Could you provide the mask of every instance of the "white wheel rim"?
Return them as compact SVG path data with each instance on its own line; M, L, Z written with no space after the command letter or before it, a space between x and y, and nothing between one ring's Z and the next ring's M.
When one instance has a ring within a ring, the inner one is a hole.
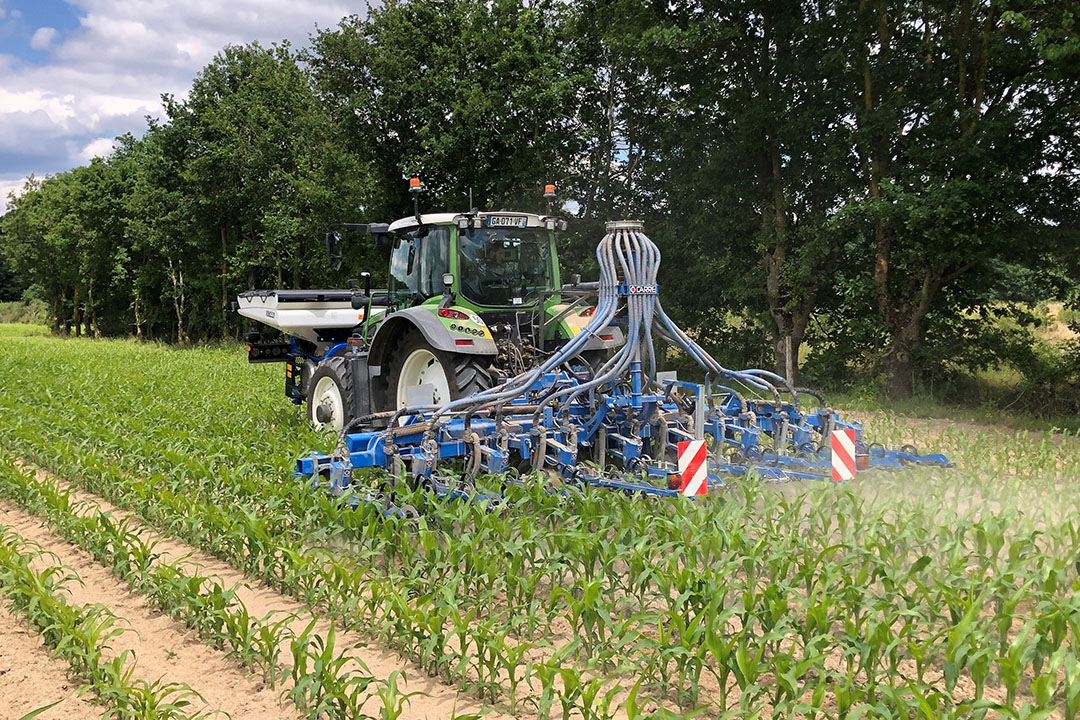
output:
M338 384L329 376L319 379L315 386L312 398L312 419L316 428L330 427L339 432L343 428L344 414L344 405ZM317 409L321 406L326 406L330 409L331 417L329 422L323 423L318 420Z
M421 348L413 351L404 362L399 377L397 388L397 401L399 410L407 406L407 388L426 384L434 387L434 403L439 406L450 401L450 391L445 371L438 359L432 352L426 349Z

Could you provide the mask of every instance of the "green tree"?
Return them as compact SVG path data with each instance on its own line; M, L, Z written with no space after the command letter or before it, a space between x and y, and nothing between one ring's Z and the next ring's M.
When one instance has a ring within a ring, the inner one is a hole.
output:
M666 251L662 274L666 299L706 342L734 361L759 361L761 333L770 338L777 370L798 377L797 358L812 314L823 291L829 287L844 238L831 222L853 180L849 132L836 118L843 112L842 74L845 54L834 45L832 11L816 4L684 1L659 5L628 0L592 0L579 4L575 27L584 64L598 68L585 95L597 98L593 108L582 107L583 126L594 139L581 186L584 212L635 214L650 219L649 231ZM736 343L743 345L739 353L724 352Z
M1041 254L1049 230L1076 207L1076 176L1054 169L1066 157L1076 158L1076 106L1080 85L1039 52L1040 29L1009 21L1011 9L1023 9L1026 3L981 2L941 3L894 3L876 0L854 6L841 17L852 56L846 75L855 140L865 191L850 204L851 216L866 222L877 309L889 329L889 344L883 358L891 396L911 396L914 385L914 358L921 341L924 321L945 287L994 258L1023 260Z
M297 285L321 269L320 230L357 204L364 179L355 160L343 151L338 135L287 43L267 49L256 44L227 47L199 73L185 101L165 100L171 127L185 139L180 188L191 204L192 220L206 242L213 235L217 249L202 245L197 260L188 264L212 273L219 285L218 322L208 322L205 334L228 332L230 298L235 289L268 282L274 286Z
M134 270L132 314L136 337L168 339L183 343L189 340L187 321L190 277L198 270L199 256L208 252L204 236L196 232L192 202L185 192L182 178L187 142L182 128L175 125L151 122L148 131L140 141L131 144L132 188L127 198L128 219L125 233L130 243Z
M471 190L475 204L484 207L539 207L541 184L564 174L575 156L571 123L575 86L565 78L563 50L558 33L558 3L546 0L525 6L514 0L414 0L410 2L395 0L370 11L366 18L345 18L336 28L319 32L305 56L313 70L317 90L347 134L349 148L368 170L373 180L363 210L370 219L395 218L412 211L402 181L405 174L422 176L427 192L425 206L442 209L465 209Z
M48 303L53 320L53 332L81 334L83 311L86 301L87 283L81 273L82 260L80 244L85 245L86 230L79 212L79 176L72 172L58 174L39 181L33 177L28 180L23 193L12 201L12 206L3 218L5 249L9 261L18 273L27 279L40 297Z
M15 301L21 299L26 289L25 285L10 266L8 261L3 253L0 253L0 302L11 301ZM2 236L3 230L0 226L0 248L6 244Z

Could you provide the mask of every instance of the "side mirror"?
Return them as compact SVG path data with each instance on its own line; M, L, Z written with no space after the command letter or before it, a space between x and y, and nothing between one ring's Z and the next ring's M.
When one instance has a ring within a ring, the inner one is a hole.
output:
M342 261L341 246L341 234L336 231L330 231L326 233L327 256L330 269L336 271L340 269Z

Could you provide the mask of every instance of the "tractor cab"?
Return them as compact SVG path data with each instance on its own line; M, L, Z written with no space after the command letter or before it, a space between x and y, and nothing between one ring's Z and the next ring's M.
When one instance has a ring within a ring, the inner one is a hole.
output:
M392 303L408 305L449 294L453 294L455 303L482 314L487 310L518 311L537 308L560 287L554 231L557 221L528 213L475 213L467 214L439 213L407 218L396 221L389 226L392 243L389 277L389 292Z

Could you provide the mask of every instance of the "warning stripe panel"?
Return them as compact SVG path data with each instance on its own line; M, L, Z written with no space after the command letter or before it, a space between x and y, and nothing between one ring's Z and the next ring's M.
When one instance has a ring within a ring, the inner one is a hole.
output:
M680 473L680 491L682 495L687 496L701 495L707 493L707 449L703 440L685 441L678 443L678 465Z
M855 451L855 433L854 429L833 430L831 439L832 461L832 479L837 482L854 479L856 470Z

